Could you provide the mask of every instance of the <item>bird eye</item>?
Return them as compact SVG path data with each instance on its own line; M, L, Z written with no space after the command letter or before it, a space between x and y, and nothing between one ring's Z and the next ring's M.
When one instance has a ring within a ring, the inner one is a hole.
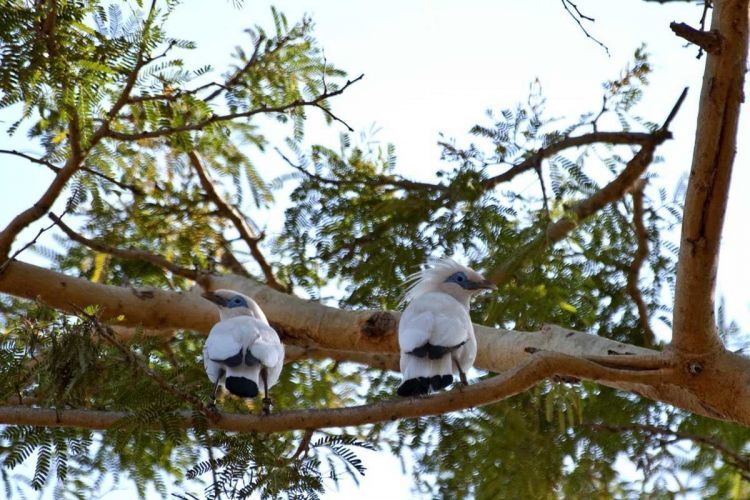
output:
M463 275L458 275L456 278L457 281L459 282L463 282L465 278L464 279Z

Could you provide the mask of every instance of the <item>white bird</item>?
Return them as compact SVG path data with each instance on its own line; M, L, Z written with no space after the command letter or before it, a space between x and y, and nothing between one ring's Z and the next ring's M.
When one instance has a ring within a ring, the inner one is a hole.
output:
M213 292L204 293L203 297L218 305L221 320L211 329L203 350L204 366L209 378L214 384L212 398L212 406L215 402L218 386L223 385L230 393L243 398L252 398L258 395L260 382L264 390L263 409L264 413L269 413L271 401L268 397L268 389L277 383L283 366L284 358L284 348L276 331L271 328L262 310L251 298L232 290L219 289Z
M410 276L406 282L410 285L401 302L408 304L400 319L399 328L400 364L403 380L397 391L400 396L413 396L426 394L431 390L441 390L452 383L454 370L458 372L462 383L466 385L466 374L476 359L477 345L473 327L469 313L470 300L473 295L484 290L496 290L495 285L473 270L448 258L429 261L425 269Z

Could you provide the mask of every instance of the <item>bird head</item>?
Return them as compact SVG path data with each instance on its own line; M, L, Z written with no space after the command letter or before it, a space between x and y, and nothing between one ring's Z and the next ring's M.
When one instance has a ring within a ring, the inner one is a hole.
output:
M404 296L402 302L408 302L417 296L429 292L442 292L452 296L461 302L468 304L471 297L476 293L488 290L496 290L496 286L477 272L470 268L462 265L450 258L442 258L428 261L427 266L421 271L411 276L408 281L412 284Z
M239 316L250 316L267 322L265 315L255 301L249 297L233 290L224 289L220 289L215 291L202 293L202 297L212 302L218 306L221 320Z

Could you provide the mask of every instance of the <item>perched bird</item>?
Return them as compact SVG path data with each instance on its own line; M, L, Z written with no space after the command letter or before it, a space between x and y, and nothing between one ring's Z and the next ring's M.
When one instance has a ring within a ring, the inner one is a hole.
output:
M469 313L470 298L479 291L496 289L495 285L473 270L448 258L429 261L425 269L410 276L406 282L410 285L401 301L408 304L399 321L400 364L403 380L397 391L400 396L411 396L427 394L431 390L440 390L453 383L453 372L457 371L463 384L467 384L466 373L471 368L476 357L477 347L475 335Z
M261 382L264 390L263 409L264 413L269 413L271 402L268 396L268 389L278 382L284 359L284 348L277 333L271 328L263 312L255 301L239 292L221 289L214 292L203 293L203 297L217 305L220 313L220 321L211 329L203 350L204 365L209 378L214 384L211 405L215 405L216 396L219 385L223 385L230 393L243 398L252 398L258 395Z

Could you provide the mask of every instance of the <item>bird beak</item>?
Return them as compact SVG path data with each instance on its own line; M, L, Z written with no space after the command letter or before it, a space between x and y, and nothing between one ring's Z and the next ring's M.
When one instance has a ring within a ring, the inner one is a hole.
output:
M223 297L212 292L206 292L202 294L202 297L216 304L221 307L225 306L226 304L226 299Z
M493 283L486 279L484 279L480 282L479 282L477 287L478 289L491 290L497 290L497 286Z

